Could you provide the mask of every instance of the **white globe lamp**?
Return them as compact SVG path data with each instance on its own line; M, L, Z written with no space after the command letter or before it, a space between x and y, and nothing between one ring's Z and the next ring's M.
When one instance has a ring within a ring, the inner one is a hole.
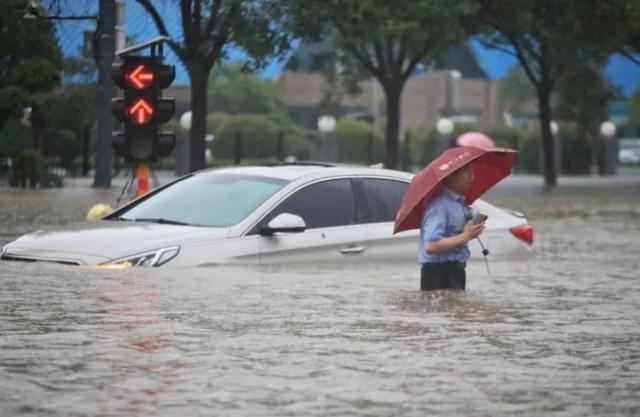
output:
M180 118L180 125L183 130L189 130L191 129L192 121L192 112L190 111L186 111Z
M603 137L608 138L613 138L615 135L617 130L615 125L613 122L609 121L605 121L601 123L599 128L601 133Z
M441 135L449 135L453 132L454 128L454 124L452 120L448 118L444 117L446 118L440 118L436 123L436 128L437 132Z
M318 129L323 133L330 133L334 131L336 127L336 118L330 115L324 115L318 118L317 125Z

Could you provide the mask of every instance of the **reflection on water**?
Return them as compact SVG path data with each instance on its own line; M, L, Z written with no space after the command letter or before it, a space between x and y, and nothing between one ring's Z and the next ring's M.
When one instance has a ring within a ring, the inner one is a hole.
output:
M419 270L413 265L341 270L339 266L249 268L231 267L218 268L106 271L33 264L0 263L0 416L184 415L405 415L414 416L437 415L637 415L640 409L640 298L636 242L640 221L633 217L547 219L536 224L538 259L525 262L492 263L490 276L481 262L468 267L468 292L419 293Z

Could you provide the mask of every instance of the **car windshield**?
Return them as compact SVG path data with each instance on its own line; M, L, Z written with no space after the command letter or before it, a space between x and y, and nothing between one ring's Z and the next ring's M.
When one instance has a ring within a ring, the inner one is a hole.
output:
M268 177L222 173L196 175L177 182L155 194L126 211L119 214L118 220L145 221L153 221L170 224L184 224L215 227L228 227L236 224L246 217L262 203L285 185L289 181Z

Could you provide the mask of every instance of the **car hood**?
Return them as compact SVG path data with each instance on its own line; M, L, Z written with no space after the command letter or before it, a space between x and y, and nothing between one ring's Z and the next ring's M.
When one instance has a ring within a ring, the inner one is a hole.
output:
M174 245L181 245L193 242L222 239L228 237L229 228L198 227L139 222L131 222L100 220L79 223L59 228L34 232L23 236L7 245L3 257L10 257L76 263L83 265L92 265L147 251Z

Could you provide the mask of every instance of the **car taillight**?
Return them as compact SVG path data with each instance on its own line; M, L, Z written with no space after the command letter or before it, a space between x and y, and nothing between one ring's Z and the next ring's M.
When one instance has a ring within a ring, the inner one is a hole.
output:
M534 243L533 242L533 229L529 224L512 227L510 230L514 236L530 244Z

